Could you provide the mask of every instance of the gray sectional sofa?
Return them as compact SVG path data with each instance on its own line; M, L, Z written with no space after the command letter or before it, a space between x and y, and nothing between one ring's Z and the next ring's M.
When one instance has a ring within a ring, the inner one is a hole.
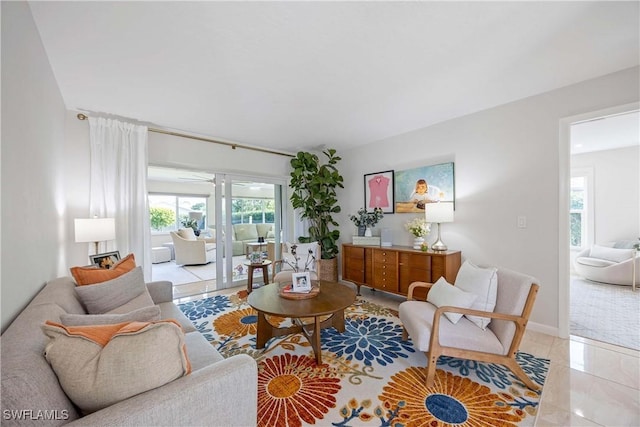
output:
M137 395L85 416L80 413L61 388L57 377L43 354L48 339L40 328L47 319L58 323L63 313L85 314L85 310L75 292L75 282L69 277L50 280L0 337L1 357L1 402L3 426L21 425L55 426L64 424L94 426L99 425L156 426L200 425L215 426L256 426L257 408L257 366L253 359L245 355L238 355L224 359L194 327L173 302L171 282L155 282L146 284L153 302L160 307L161 319L177 319L185 333L186 351L191 364L192 372L162 386Z

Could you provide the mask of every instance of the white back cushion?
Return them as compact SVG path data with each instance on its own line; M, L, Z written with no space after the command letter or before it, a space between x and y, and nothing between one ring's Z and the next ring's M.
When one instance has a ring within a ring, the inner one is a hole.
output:
M465 261L459 271L455 281L455 287L465 291L473 293L478 297L470 308L478 310L493 312L496 303L497 293L497 268L481 268L476 266L469 261ZM490 318L466 315L468 319L479 327L484 330L490 322Z
M189 240L197 240L193 229L191 228L185 228L178 230L178 235L184 239Z
M627 260L633 257L635 250L633 249L621 249L602 246L597 245L593 245L590 252L590 257L602 259L615 262L622 262Z

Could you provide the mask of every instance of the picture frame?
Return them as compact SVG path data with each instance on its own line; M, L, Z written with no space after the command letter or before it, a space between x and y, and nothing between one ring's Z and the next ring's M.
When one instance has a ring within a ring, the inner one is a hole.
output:
M397 171L394 177L395 209L396 213L425 213L425 204L437 202L452 202L455 210L455 185L454 162L448 162L405 170Z
M381 208L384 214L393 214L395 205L394 200L394 170L377 172L364 175L364 186L365 202L364 206L367 211L372 211L377 207Z
M292 273L292 292L307 293L311 291L312 286L309 272L303 272L299 273Z
M108 269L121 259L120 256L119 251L111 251L113 252L102 253L89 256L91 263L96 266L100 268Z

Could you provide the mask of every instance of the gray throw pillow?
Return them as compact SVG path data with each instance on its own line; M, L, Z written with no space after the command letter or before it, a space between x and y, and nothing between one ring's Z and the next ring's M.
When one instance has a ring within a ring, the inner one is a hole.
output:
M142 308L123 314L65 314L61 315L61 323L66 326L106 325L109 325L135 321L144 322L159 321L161 313L160 307L156 306Z
M154 304L145 284L141 266L138 266L132 270L114 279L97 284L81 286L75 288L80 299L86 308L89 314L121 313L127 313L134 310L155 305Z

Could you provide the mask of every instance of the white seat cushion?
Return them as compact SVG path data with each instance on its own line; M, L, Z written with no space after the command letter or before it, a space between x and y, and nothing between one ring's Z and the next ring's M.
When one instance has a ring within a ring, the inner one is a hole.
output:
M481 330L473 323L463 316L456 324L446 321L440 320L440 344L444 346L475 350L504 355L507 351L490 329ZM420 301L407 301L400 304L399 309L399 317L417 349L425 352L429 351L429 343L433 322L434 314L437 308L431 303Z

